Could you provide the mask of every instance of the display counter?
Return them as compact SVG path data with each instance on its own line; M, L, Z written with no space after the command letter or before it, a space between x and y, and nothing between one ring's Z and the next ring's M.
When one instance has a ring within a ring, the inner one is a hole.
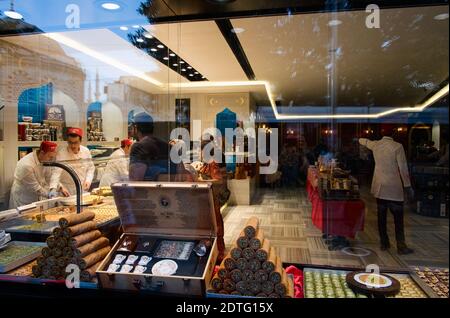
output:
M326 235L337 236L348 238L354 238L357 232L364 230L365 212L365 205L363 201L358 199L359 195L352 191L344 190L344 194L334 197L327 196L327 193L321 185L325 182L323 180L328 180L329 178L325 173L321 173L316 167L312 166L308 169L307 186L308 197L312 205L312 223ZM332 245L331 249L335 249Z
M256 192L256 178L252 177L248 177L244 179L231 179L227 181L228 189L230 192L229 204L234 205L252 205L252 200Z

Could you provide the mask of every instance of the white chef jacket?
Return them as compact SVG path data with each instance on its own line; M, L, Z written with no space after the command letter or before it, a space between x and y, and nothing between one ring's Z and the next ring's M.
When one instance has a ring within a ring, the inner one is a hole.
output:
M82 186L86 182L92 183L95 171L95 166L91 160L92 158L89 149L81 145L80 150L76 155L67 147L62 147L58 152L56 158L56 162L65 161L69 161L71 162L63 162L71 167L75 171L79 178ZM72 195L76 195L76 189L74 181L67 172L59 168L55 168L51 178L50 187L52 189L58 189L60 184L62 186Z
M113 152L109 160L101 178L99 186L102 187L109 186L113 183L118 182L129 181L129 158L127 158L125 153L123 149L119 147L119 149Z
M23 157L17 164L14 174L14 179L10 196L10 209L15 208L48 198L50 180L53 168L41 166L36 152L32 152Z
M385 136L380 141L373 141L363 138L359 139L359 143L371 150L372 150L375 161L375 168L372 183L371 193L377 198L386 200L397 201L404 201L404 187L409 187L411 186L405 152L402 145L400 143L396 142L390 137Z

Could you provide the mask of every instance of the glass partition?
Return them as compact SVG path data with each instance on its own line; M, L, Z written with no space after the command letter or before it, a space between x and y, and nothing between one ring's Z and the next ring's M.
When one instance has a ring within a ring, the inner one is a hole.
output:
M208 182L214 185L214 210L222 257L233 247L250 217L258 217L260 227L284 264L359 269L372 265L382 270L405 271L427 268L448 268L448 116L448 5L353 8L330 7L306 12L263 7L253 11L224 11L222 15L187 15L181 8L179 19L154 8L152 2L129 1L116 10L82 2L67 8L62 3L54 6L56 18L48 21L34 11L37 1L26 4L17 1L16 10L25 13L21 19L0 15L0 208L0 229L12 234L14 240L44 242L64 215L76 212L76 187L70 176L59 168L42 165L47 161L62 163L74 169L81 182L83 210L96 212L97 225L104 230L114 223L118 227L107 231L112 244L122 233L118 226L121 222L111 188L111 184L132 181L169 183L174 182Z

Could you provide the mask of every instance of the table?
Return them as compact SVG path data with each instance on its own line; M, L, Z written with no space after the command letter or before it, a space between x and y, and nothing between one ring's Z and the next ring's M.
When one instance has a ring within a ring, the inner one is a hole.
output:
M312 205L312 223L325 234L335 236L340 236L348 238L355 238L357 231L364 231L365 213L365 203L361 200L326 200L322 198L318 184L319 173L315 167L310 167L308 171L307 184L306 186L309 199Z

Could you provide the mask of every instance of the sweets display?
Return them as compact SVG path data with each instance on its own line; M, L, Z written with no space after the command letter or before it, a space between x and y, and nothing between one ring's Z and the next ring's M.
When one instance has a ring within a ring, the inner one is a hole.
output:
M343 272L328 270L324 270L304 269L304 288L305 298L367 298L365 295L356 294L347 286L346 279L347 272Z
M82 205L92 205L99 204L103 202L103 197L95 195L87 194L86 194L82 196ZM63 198L58 201L63 205L68 206L76 206L77 202L76 201L76 197L71 197L67 198Z
M444 298L449 298L449 269L431 269L426 267L422 268L417 267L414 269L417 274L439 297Z
M13 241L6 246L0 249L0 273L8 272L9 271L35 259L39 254L42 247L39 243L25 242L17 242Z
M92 195L96 195L105 197L109 196L113 196L112 190L111 187L102 187L94 189L91 192Z
M95 273L102 260L106 257L110 250L109 240L101 235L100 231L98 231L94 221L95 213L89 212L85 212L78 214L70 214L63 217L58 221L60 226L55 228L52 235L48 237L46 241L47 245L41 251L42 256L37 259L37 263L33 266L32 270L35 277L52 279L63 279L66 275L66 267L70 264L74 264L78 266L81 271L80 275L81 281L90 281L95 277Z
M174 241L162 241L156 251L154 255L155 258L166 258L180 260L185 260L189 259L191 253L194 247L194 242Z
M228 294L238 296L245 296L268 297L274 298L285 297L294 298L294 285L291 278L289 278L282 267L281 261L274 248L270 246L270 241L265 238L262 230L259 226L259 219L252 217L247 223L244 229L237 238L235 246L231 248L230 253L225 257L216 274L213 278L210 284L211 290L208 292L223 294Z
M392 275L400 282L400 292L396 295L388 298L427 298L427 296L413 280L409 277L402 275L394 275L396 274Z

